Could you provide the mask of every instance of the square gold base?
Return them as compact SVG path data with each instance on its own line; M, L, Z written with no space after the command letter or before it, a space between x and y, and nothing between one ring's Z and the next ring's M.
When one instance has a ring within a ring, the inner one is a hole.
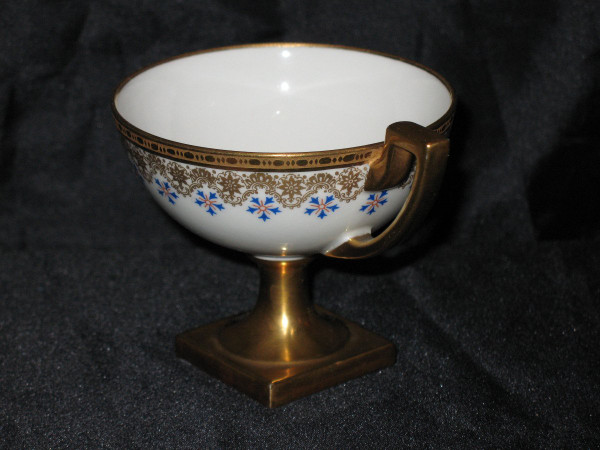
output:
M227 318L178 335L176 339L176 355L197 366L209 374L232 386L268 407L277 407L297 399L362 375L394 364L397 351L391 342L365 329L359 325L331 313L319 307L315 307L319 314L332 317L342 322L349 329L349 339L342 348L326 356L316 359L300 361L280 362L258 361L240 357L230 352L219 343L218 336L223 327L240 316Z

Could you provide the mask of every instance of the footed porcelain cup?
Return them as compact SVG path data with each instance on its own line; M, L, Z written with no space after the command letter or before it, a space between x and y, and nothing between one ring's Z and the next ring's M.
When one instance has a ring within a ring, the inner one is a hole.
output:
M251 313L184 333L177 338L177 354L271 407L394 362L395 352L390 343L348 321L312 306L304 277L304 265L315 254L341 258L370 257L409 235L419 224L431 206L443 176L448 152L448 133L452 123L455 101L453 90L439 74L419 64L388 55L358 49L312 44L282 43L223 48L182 55L144 68L123 81L116 90L112 108L125 148L149 192L162 208L184 226L207 240L254 256L261 269L261 288L258 304Z

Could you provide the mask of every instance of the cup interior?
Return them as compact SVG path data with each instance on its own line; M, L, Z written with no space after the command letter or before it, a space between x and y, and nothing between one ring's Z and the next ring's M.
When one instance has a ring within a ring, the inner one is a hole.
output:
M430 72L403 60L351 49L303 45L279 45L236 48L193 54L158 64L140 72L122 85L115 96L115 110L128 122L145 132L161 138L185 144L217 149L250 152L289 153L347 148L382 142L388 124L399 121L411 121L426 126L441 118L451 107L452 94L442 80Z

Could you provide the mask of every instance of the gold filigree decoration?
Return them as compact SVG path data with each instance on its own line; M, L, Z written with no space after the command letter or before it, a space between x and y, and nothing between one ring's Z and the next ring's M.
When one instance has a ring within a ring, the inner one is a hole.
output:
M355 200L362 191L368 168L367 164L314 173L300 172L280 174L271 172L245 172L204 168L185 164L159 157L135 145L128 140L123 139L131 160L144 180L151 183L157 175L167 180L180 196L187 197L193 196L197 190L207 188L215 191L223 202L234 206L240 205L260 191L275 198L281 206L292 209L299 207L312 196L316 195L319 191L334 195L337 200L347 202ZM411 183L409 178L405 184Z

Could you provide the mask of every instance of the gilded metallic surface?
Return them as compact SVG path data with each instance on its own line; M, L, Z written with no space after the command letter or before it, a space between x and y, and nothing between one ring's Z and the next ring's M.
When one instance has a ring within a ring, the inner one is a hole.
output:
M386 143L385 148L387 152L409 152L415 159L415 175L409 196L393 222L375 238L368 235L350 239L339 246L327 252L326 256L349 259L369 257L381 252L403 239L407 238L410 234L421 222L429 211L436 196L444 174L449 151L449 140L438 133L410 122L399 122L389 126L386 135ZM394 171L394 165L367 174L365 190L380 190L389 187L389 183L393 181L393 175L388 175L386 171Z
M257 361L294 363L323 357L339 349L348 341L349 331L342 323L317 314L310 298L309 287L305 275L305 269L308 259L289 261L271 261L256 259L260 269L260 287L258 300L253 311L243 319L224 328L219 337L220 344L230 352L240 357Z
M404 151L395 151L392 141L386 138L386 142L383 150L377 159L370 160L369 169L365 182L365 190L370 191L384 190L403 185L409 177L414 165L414 158L411 153Z
M317 151L301 153L279 153L245 152L223 149L214 149L177 142L161 138L136 127L122 117L116 107L116 97L125 84L139 74L158 65L181 58L204 53L234 49L257 47L317 47L336 48L373 54L401 61L423 69L440 80L448 90L451 97L451 105L441 117L427 127L441 134L447 134L452 124L456 103L454 91L450 85L440 74L421 64L385 53L350 47L320 44L302 43L267 43L217 48L184 54L155 63L136 72L122 81L113 93L112 110L118 130L127 139L151 153L190 164L223 169L258 171L297 171L350 166L359 164L363 164L367 161L380 159L385 143L380 142L349 148Z
M313 305L310 296L305 271L308 260L280 261L257 260L261 271L259 298L254 310L247 314L221 320L181 334L176 338L176 351L178 356L194 364L213 376L234 387L269 407L275 407L367 373L392 365L395 361L396 351L391 342L351 322Z

